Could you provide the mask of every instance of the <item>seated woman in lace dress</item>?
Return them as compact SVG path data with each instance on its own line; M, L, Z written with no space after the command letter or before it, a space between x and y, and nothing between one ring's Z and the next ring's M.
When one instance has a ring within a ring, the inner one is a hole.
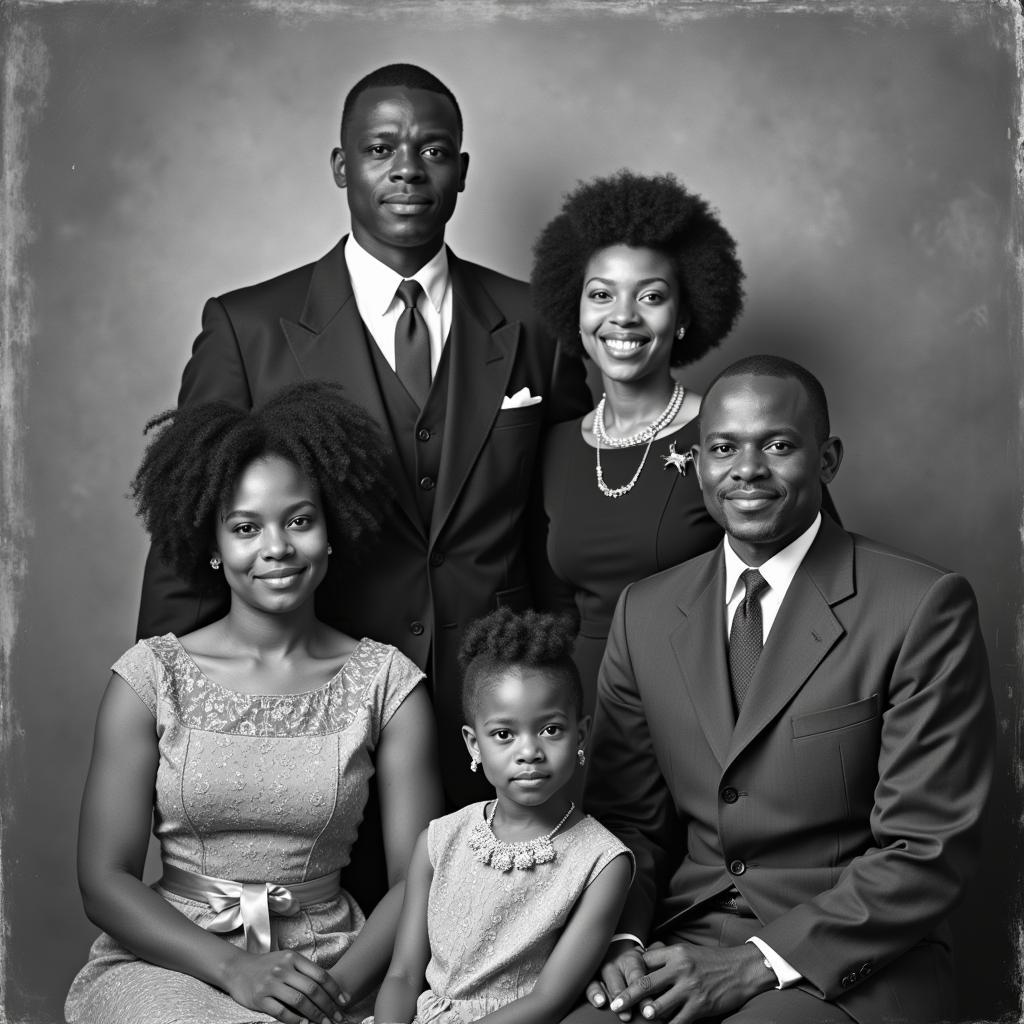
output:
M139 511L163 557L193 581L230 590L230 611L217 622L179 638L171 634L142 641L117 660L100 708L80 824L79 877L87 914L103 930L70 990L65 1010L70 1024L239 1024L276 1019L287 1023L360 1020L390 957L407 867L419 832L442 810L429 701L416 666L391 646L340 634L316 619L313 593L329 573L343 586L345 561L372 536L389 500L380 474L382 444L365 412L342 398L337 384L305 383L286 389L260 409L246 412L219 402L166 413L150 423L158 431L131 486ZM338 882L360 826L370 775L376 772L391 890L366 921L357 901ZM141 881L151 822L161 850L162 876L152 887Z

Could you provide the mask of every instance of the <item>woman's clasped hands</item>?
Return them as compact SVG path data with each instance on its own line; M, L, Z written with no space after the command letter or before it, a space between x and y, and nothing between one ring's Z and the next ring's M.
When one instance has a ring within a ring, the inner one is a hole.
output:
M292 950L255 954L237 949L225 973L225 990L237 1002L249 1009L270 1015L285 1024L334 1024L345 1019L342 1010L350 1002L349 998L329 972Z

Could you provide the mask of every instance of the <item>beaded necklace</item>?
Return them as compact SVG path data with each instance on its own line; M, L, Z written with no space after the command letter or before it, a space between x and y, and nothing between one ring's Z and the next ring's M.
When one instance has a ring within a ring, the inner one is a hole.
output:
M492 825L498 803L497 799L484 822L480 822L472 829L467 842L479 861L505 873L513 867L525 871L536 865L552 862L555 858L555 851L551 840L564 824L575 809L575 802L571 803L566 813L551 831L545 835L528 841L509 843L499 840L495 834Z
M676 382L668 404L663 412L653 421L637 433L624 438L612 438L606 433L604 425L604 412L607 397L603 395L595 410L592 429L596 442L596 466L595 471L598 488L606 497L617 498L626 494L634 487L645 465L652 445L659 431L674 420L682 405L685 397L685 389L682 384ZM600 458L602 444L609 448L623 448L630 447L647 442L638 468L629 482L616 488L610 488L605 483Z

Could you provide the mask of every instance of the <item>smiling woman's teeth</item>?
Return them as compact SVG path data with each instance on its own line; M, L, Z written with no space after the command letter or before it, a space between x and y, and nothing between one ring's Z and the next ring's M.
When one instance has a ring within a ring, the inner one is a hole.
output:
M619 352L630 352L639 349L643 343L637 340L632 340L609 338L604 338L604 343L609 349Z

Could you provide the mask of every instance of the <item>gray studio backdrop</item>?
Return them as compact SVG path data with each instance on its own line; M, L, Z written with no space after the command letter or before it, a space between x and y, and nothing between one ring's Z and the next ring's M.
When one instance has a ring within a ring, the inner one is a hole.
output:
M1011 3L804 4L800 11L768 3L555 6L551 4L403 5L151 4L3 4L6 250L3 339L4 596L0 616L5 693L2 823L7 1015L12 1022L58 1022L64 992L95 933L80 908L74 869L75 832L94 716L112 662L132 641L146 540L125 496L148 416L172 404L205 297L320 257L347 227L344 203L327 168L344 90L365 72L394 59L420 62L446 79L463 104L471 171L448 239L459 255L526 276L532 240L575 181L628 166L642 172L671 170L713 202L736 237L748 275L748 311L722 349L686 371L685 382L699 390L724 363L754 351L775 351L807 364L822 377L848 454L833 494L848 526L965 572L978 591L999 713L999 775L982 873L956 917L963 1020L993 1019L1014 1010L1020 802L1016 784L1020 598L1020 292L1015 267L1018 9Z

